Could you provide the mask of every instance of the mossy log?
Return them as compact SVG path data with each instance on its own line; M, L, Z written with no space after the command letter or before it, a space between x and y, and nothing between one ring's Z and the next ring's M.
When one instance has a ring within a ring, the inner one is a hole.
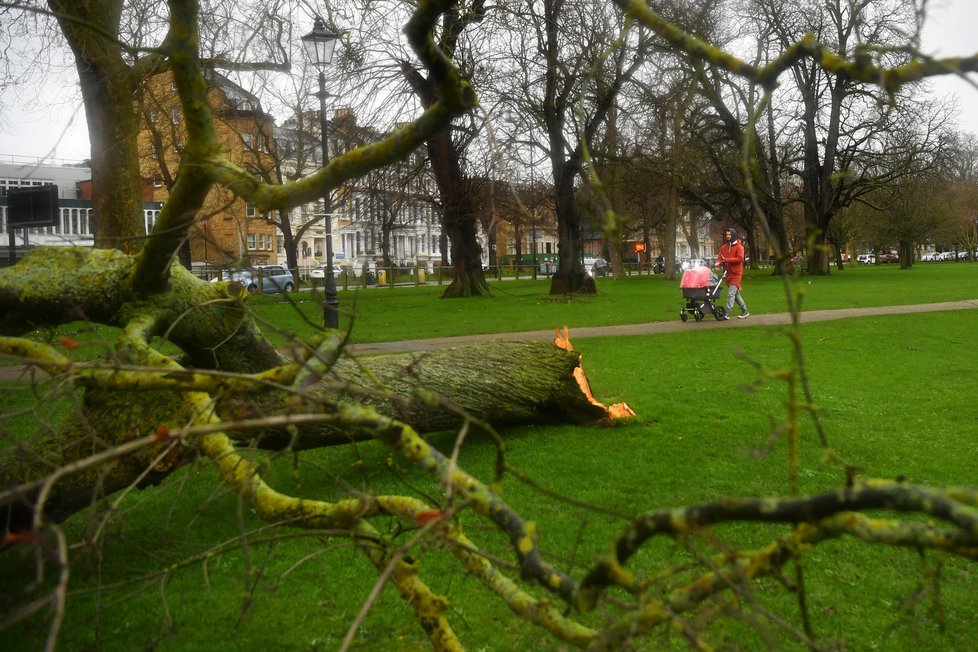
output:
M495 427L523 424L556 423L607 423L620 414L595 401L588 388L578 353L546 342L493 340L464 346L420 353L391 354L342 360L334 367L331 374L302 399L306 406L297 408L315 411L317 403L346 401L370 405L383 414L407 423L422 434L459 427L467 416ZM294 437L284 428L269 428L252 435L237 433L236 438L249 437L258 447L302 449L346 443L362 437L357 433L328 424L308 424L298 428L299 437ZM228 398L221 407L230 414L257 416L250 409L263 415L277 414L296 409L295 396L278 391L256 402L246 397Z
M289 415L335 413L339 405L356 403L375 407L381 413L406 422L422 434L459 427L466 418L497 426L537 423L608 423L618 414L592 399L577 353L555 344L532 341L490 341L431 352L340 359L319 381L302 392L285 389L215 395L218 413L228 424L228 433L239 445L278 450L297 450L350 443L370 436L334 422L290 420ZM111 456L112 449L161 433L178 433L193 417L180 407L179 393L142 389L131 391L88 389L84 410L26 445L0 451L0 487L27 487L0 501L12 527L29 527L40 487L35 485L57 469L69 468L94 455L107 455L107 460L66 473L45 490L44 514L58 521L126 487L158 483L197 454L193 437L176 443L169 437L161 437L159 444L139 447L124 456ZM257 426L235 428L242 420Z
M0 335L19 335L34 328L83 319L120 328L113 360L102 368L80 369L58 353L23 338L4 339L4 350L35 361L70 386L84 386L84 399L60 420L29 440L0 450L0 508L8 528L30 526L40 497L46 517L61 520L98 500L128 487L159 482L197 455L197 439L185 429L199 420L198 402L184 400L191 395L203 395L238 446L298 450L345 443L368 436L344 425L335 417L345 405L368 405L425 433L460 427L465 418L494 427L517 424L566 422L598 423L612 419L613 412L593 400L577 354L563 335L555 343L494 341L433 352L385 355L356 359L343 355L342 340L336 333L323 335L329 354L291 363L270 345L248 315L244 290L234 284L203 282L177 265L171 265L162 288L146 294L135 289L136 259L109 250L49 249L35 252L0 274ZM181 364L153 349L149 341L162 336L182 350Z

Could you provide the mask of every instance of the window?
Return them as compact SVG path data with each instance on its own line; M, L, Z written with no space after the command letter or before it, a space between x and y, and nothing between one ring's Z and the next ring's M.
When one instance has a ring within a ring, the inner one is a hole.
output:
M253 147L253 135L249 133L243 133L241 135L244 146L249 149Z
M250 232L247 236L247 247L250 251L256 249L256 234Z
M181 110L178 108L171 108L171 122L175 125L180 124L181 120Z
M144 210L144 218L146 230L146 233L149 234L156 222L159 216L160 211L156 210Z
M246 216L249 218L254 218L257 214L255 205L251 203L246 203Z
M153 123L157 123L159 119L159 112L155 110L154 110L149 113L150 122Z
M28 187L54 184L54 180L21 179L10 178L6 179L0 179L0 196L7 196L7 192L8 188Z
M163 186L163 180L161 175L159 174L155 174L153 178L153 185L155 188L159 188Z

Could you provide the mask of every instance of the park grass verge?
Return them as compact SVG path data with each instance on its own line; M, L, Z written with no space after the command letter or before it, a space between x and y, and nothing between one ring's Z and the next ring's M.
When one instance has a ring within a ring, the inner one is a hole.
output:
M215 649L335 649L377 575L345 541L266 531L203 463L170 479L164 486L135 493L121 505L99 550L77 549L63 649ZM774 435L784 416L785 387L760 377L752 362L767 370L790 365L789 346L781 328L752 327L621 338L592 338L575 342L599 400L630 402L639 417L616 428L531 426L506 431L507 462L553 493L625 513L691 504L726 496L766 496L787 494L785 443ZM913 315L868 317L804 325L807 370L831 447L870 477L901 478L923 484L976 484L974 460L978 458L978 357L972 353L978 310ZM966 649L973 646L973 615L978 606L974 564L879 547L843 540L818 547L804 566L816 633L849 649ZM278 485L303 495L335 499L357 490L437 496L439 491L421 471L404 468L378 443L305 452L298 461L282 455L268 469ZM441 551L420 547L415 550L434 589L450 597L453 622L473 650L559 649L559 645L536 629L517 623ZM541 545L558 567L578 575L622 527L622 519L557 500L508 475L501 488L507 501L541 528ZM388 589L355 638L357 649L414 650L425 641L399 599ZM824 466L811 424L802 424L801 492L835 490L845 481L839 466ZM644 574L683 562L689 555L680 542L655 541L631 565ZM784 529L737 525L714 529L702 550L715 552L721 540L759 545ZM490 477L496 449L488 438L471 434L462 452L461 466L485 479ZM771 581L756 586L758 603L794 615L792 599ZM464 515L469 536L501 554L506 547L494 530ZM35 649L43 638L43 618L27 623L8 650ZM728 648L756 649L764 642L735 624L725 635ZM0 568L0 584L9 586L33 568L29 558ZM65 524L77 539L99 512L92 509ZM657 638L639 642L639 649L685 648L681 640ZM939 566L944 579L939 596L925 578ZM454 438L448 433L430 437L444 451ZM162 567L169 570L143 583L132 580ZM404 536L393 520L385 525L389 536Z
M350 328L354 344L455 336L547 330L568 325L570 329L676 320L684 303L677 281L649 275L628 277L620 281L607 278L597 278L598 294L550 296L548 279L491 282L493 298L441 299L445 286L382 287L340 292L341 328ZM788 281L789 291L799 294L801 311L921 304L978 299L978 263L928 263L904 271L893 265L849 267L826 277L795 276ZM266 336L277 346L288 346L295 338L308 339L322 326L322 301L315 291L249 297L249 303ZM60 327L35 331L30 337L61 347L62 337L79 344L79 349L63 351L78 361L111 356L115 328L78 322ZM769 270L748 271L744 292L752 312L759 314L788 311L783 278L772 276ZM0 365L19 363L0 356Z
M677 281L658 276L631 276L621 280L597 278L598 294L550 296L547 279L494 282L492 298L440 299L444 287L435 286L378 288L340 293L341 327L352 326L352 340L363 343L493 333L544 330L567 325L574 328L676 320L684 303ZM793 277L789 282L790 291L801 295L800 310L815 310L872 307L978 299L978 264L962 263L921 264L905 271L894 265L850 267L826 277ZM275 295L255 298L252 303L256 316L262 321L270 338L283 343L293 333L305 338L322 323L321 298L310 292L298 292L287 296ZM743 291L752 313L788 312L784 281L763 269L748 272Z

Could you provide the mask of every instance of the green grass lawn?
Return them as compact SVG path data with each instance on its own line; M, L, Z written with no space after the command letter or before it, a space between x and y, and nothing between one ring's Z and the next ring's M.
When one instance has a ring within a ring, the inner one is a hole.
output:
M591 296L549 296L549 280L492 281L492 299L440 300L445 287L433 286L384 288L339 292L342 328L353 322L353 340L361 343L447 336L548 329L562 326L579 327L675 320L684 303L678 281L670 281L661 276L630 276L621 281L605 278L597 278L598 294ZM978 264L964 263L919 264L910 270L901 270L895 265L849 267L826 277L801 277L791 282L791 289L802 293L801 310L830 309L927 303L978 298ZM304 291L285 297L278 295L256 298L253 302L257 315L276 328L305 335L322 322L320 298ZM744 294L752 313L786 312L785 283L765 269L747 273L744 283ZM292 301L300 309L297 313L288 302Z
M100 514L94 510L72 518L64 527L76 546L62 649L132 650L335 650L378 576L346 540L267 530L202 464L182 471L163 485L132 493L117 507L102 545L85 547ZM789 341L781 328L697 329L651 336L574 340L599 400L629 402L639 417L619 427L531 426L506 430L507 462L556 494L626 514L734 496L787 495L786 442L777 434L785 416L785 383L767 379L756 369L779 370L791 364ZM830 447L868 476L934 485L978 485L978 356L973 352L978 312L969 310L803 324L805 367ZM974 650L974 614L978 609L978 567L955 558L841 540L821 545L805 561L805 582L816 635L825 647L855 650ZM673 319L682 303L677 283L645 277L602 282L596 298L549 302L545 282L502 282L489 300L442 301L436 288L371 290L340 298L358 312L354 332L365 341L428 336ZM284 490L332 501L353 492L406 493L435 501L442 491L428 476L403 464L377 443L283 456L269 464L268 475ZM894 267L852 269L825 279L802 279L806 309L972 299L978 290L978 265L921 265L906 273ZM566 650L543 632L518 622L439 547L415 548L425 579L451 602L450 618L465 642L474 650ZM551 562L578 577L623 526L620 518L556 499L508 475L501 486L506 501L540 526L540 543ZM362 624L354 650L424 650L425 638L396 594L388 587ZM812 421L801 421L802 463L799 477L802 493L834 490L845 482L841 467L823 463ZM710 643L729 650L759 649L768 642L784 649L805 649L768 623L769 642L728 619L724 628L710 629ZM706 555L729 545L763 545L784 528L732 525L715 528L694 545ZM628 567L645 578L684 563L690 554L681 544L654 540ZM485 481L491 477L496 451L490 439L473 433L466 441L459 464ZM9 598L36 569L31 554L14 548L0 565L0 594ZM754 275L744 287L753 312L784 311L779 279ZM751 599L799 627L795 600L775 581L758 582ZM46 610L5 636L5 650L38 650L46 633ZM491 552L511 559L498 532L467 514L462 521L470 537ZM255 302L262 315L296 334L312 328L298 319L286 326L279 297L265 297ZM686 649L675 633L638 641L638 650ZM393 521L374 523L401 541L407 537ZM441 450L451 451L453 434L430 437ZM611 609L584 616L588 624L599 624Z

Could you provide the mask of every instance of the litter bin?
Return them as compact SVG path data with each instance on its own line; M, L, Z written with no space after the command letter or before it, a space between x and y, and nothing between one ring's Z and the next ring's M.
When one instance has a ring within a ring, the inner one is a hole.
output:
M377 270L377 283L383 285L387 283L387 274L386 270Z

